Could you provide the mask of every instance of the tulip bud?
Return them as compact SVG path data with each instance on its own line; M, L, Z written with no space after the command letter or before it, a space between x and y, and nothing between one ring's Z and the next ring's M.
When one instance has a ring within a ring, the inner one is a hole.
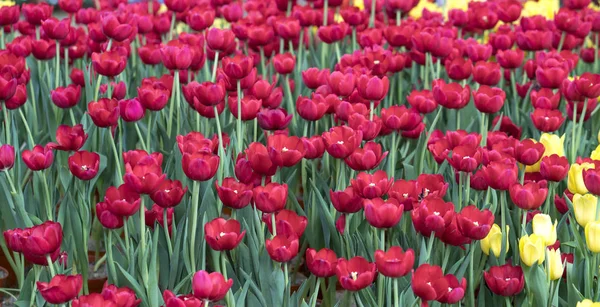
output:
M536 214L533 218L532 223L533 233L539 236L543 239L545 245L548 246L553 244L556 242L557 236L556 230L557 222L552 223L552 219L549 215L545 214Z
M577 194L573 194L573 206L576 222L583 227L586 227L588 223L596 220L596 211L598 201L597 197L591 194L583 194L585 195Z
M588 223L585 227L585 232L586 244L589 250L593 253L600 253L600 221L593 221Z
M528 235L530 236L525 235L519 239L519 247L520 257L523 263L528 266L532 266L537 262L538 264L542 264L545 258L545 254L544 253L546 249L544 243L543 238L535 234Z
M547 270L546 274L548 275L551 280L556 280L560 279L563 275L564 268L563 263L561 256L560 248L556 249L547 249L546 252Z
M326 248L317 251L309 247L306 251L306 264L310 272L314 275L318 277L330 277L335 275L335 271L338 259L334 251Z
M10 169L13 167L15 159L15 153L13 145L5 144L1 146L0 147L0 171L5 171Z
M199 300L216 301L222 300L225 296L233 284L233 280L231 279L226 280L222 274L218 272L209 273L203 270L202 270L195 273L192 280L192 288L194 296Z
M502 236L502 232L500 228L497 224L493 224L490 231L486 237L480 241L480 245L482 250L486 255L490 255L491 250L496 257L500 257L501 253ZM506 225L506 251L508 251L510 246L509 245L509 240L508 235L509 231L509 227L510 226Z
M143 118L145 113L145 109L138 98L133 98L131 99L126 99L119 101L119 105L120 115L123 120L127 122L134 122L139 120Z

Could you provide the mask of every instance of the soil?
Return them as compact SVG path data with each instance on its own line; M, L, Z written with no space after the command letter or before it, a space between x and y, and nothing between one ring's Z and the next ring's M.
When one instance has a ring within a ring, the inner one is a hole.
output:
M94 263L90 263L88 267L89 277L88 277L90 280L95 279L102 279L107 277L107 269L105 264L103 264L99 267L97 271L94 272Z

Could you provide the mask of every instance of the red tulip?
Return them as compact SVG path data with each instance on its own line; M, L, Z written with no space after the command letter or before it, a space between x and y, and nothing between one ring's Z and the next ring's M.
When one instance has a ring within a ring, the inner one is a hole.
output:
M74 14L76 13L82 8L83 2L82 0L59 0L58 3L59 7L64 11L70 14Z
M535 109L546 109L551 110L556 109L559 107L561 96L561 92L554 93L552 89L543 88L538 91L534 90L531 90L530 97L532 105Z
M230 78L234 80L240 80L247 76L250 72L254 66L254 62L252 57L241 55L237 55L233 57L226 57L222 59L222 65L224 73Z
M36 284L39 292L46 302L53 304L60 304L67 303L76 297L77 297L82 287L82 275L69 275L57 274L48 282L43 282L37 281Z
M117 14L110 12L106 12L101 16L102 32L108 37L118 42L122 42L136 34L137 30L135 19L132 15L126 14L117 15Z
M124 164L131 164L129 165L134 166L145 160L152 160L154 164L160 165L162 164L163 158L162 154L158 152L154 152L150 154L144 150L138 149L134 149L136 150L132 150L122 153ZM146 161L142 163L149 163Z
M437 299L439 296L434 287L434 284L436 281L444 278L443 273L441 267L437 266L433 266L426 263L421 265L413 272L411 280L411 287L415 295L419 297L424 302ZM444 289L444 291L448 291L448 289Z
M119 114L118 101L115 99L101 98L97 101L93 101L88 104L88 113L92 119L95 125L101 128L113 127L116 126L119 121Z
M23 229L18 228L6 231L4 234L7 244L13 251L22 253L27 261L40 265L48 266L47 257L54 262L58 258L62 241L63 235L62 227L60 223L47 221L42 224Z
M147 65L156 65L162 62L160 49L161 51L160 45L147 43L149 44L147 44L139 47L138 50L138 54L143 63Z
M215 17L215 11L211 9L204 7L196 6L188 11L186 19L186 23L194 30L200 32L208 28L213 24Z
M510 297L518 294L524 289L524 276L522 268L519 266L514 266L509 263L501 266L492 266L488 271L483 273L486 284L493 293L498 295Z
M320 26L317 31L318 38L326 44L331 44L338 41L342 40L349 32L350 29L347 23L333 23L333 24L329 24L325 26Z
M522 66L524 56L524 52L520 49L513 50L507 49L509 50L499 50L497 54L497 59L498 63L502 68L507 69L514 69Z
M361 75L356 81L356 87L361 97L366 100L372 101L376 101L381 100L387 95L389 88L389 81L387 77L380 78L376 76Z
M325 143L327 152L332 156L339 159L343 159L349 156L355 149L359 147L362 140L362 132L353 130L353 129L346 126L337 126L332 128L327 132L323 133L322 137Z
M538 208L543 204L546 199L548 192L546 185L546 181L542 181L540 182L529 182L522 185L518 183L514 183L509 189L509 193L512 200L515 205L525 210L534 210Z
M296 103L296 111L299 115L299 116L308 121L316 121L322 118L329 108L330 106L325 99L311 99L302 96L298 96Z
M66 87L59 87L54 90L51 90L51 99L54 104L59 107L64 109L73 107L77 105L80 99L81 93L81 87L78 85L71 84Z
M187 153L183 154L182 162L182 166L183 170L187 177L192 180L199 181L206 181L212 178L217 172L220 161L220 156L210 153L202 152L198 152L193 154Z
M154 111L160 111L165 107L169 100L171 93L171 89L167 87L161 82L149 82L147 83L143 82L141 86L137 88L138 98L142 105L147 109ZM184 86L182 89L186 88Z
M283 263L288 262L298 254L299 246L299 242L298 238L294 235L288 236L283 234L279 234L270 239L265 240L265 247L268 253L272 260Z
M151 199L159 206L163 208L169 208L174 207L180 203L183 197L186 193L188 189L187 187L183 188L181 182L177 180L167 180L162 181L150 195Z
M381 116L383 123L388 129L395 130L400 130L409 131L415 128L420 124L422 120L421 115L417 113L414 109L408 108L404 106L392 106L388 108L381 110Z
M357 81L355 75L351 73L344 73L337 71L333 71L328 77L327 82L333 92L334 93L339 96L350 96L356 87L357 85ZM382 81L380 85L383 87L383 79ZM365 76L367 79L369 78ZM389 80L388 85L389 87ZM363 89L366 90L366 88ZM380 89L383 90L383 88Z
M465 294L467 286L466 279L464 278L459 282L456 276L451 274L448 274L443 277L436 280L433 284L433 286L438 296L436 299L438 302L448 304L455 304L462 300Z
M515 148L515 158L521 163L525 165L533 165L537 163L541 159L543 154L545 150L544 145L536 142L530 139L526 139L519 142Z
M218 185L218 182L215 182L215 187L219 198L225 206L236 209L241 209L248 205L252 199L253 194L252 187L243 183L237 181L232 177L228 177L223 179L221 186Z
M456 83L445 83L445 81L441 79L433 80L433 96L436 102L441 105L447 108L454 109L460 109L464 107L469 103L470 95L470 88L468 84L463 88L460 84Z
M343 289L350 291L358 291L371 285L375 279L376 273L376 265L367 261L365 258L357 256L347 260L343 258L339 259L336 266L336 276Z
M444 65L449 78L453 80L466 80L471 76L473 67L471 59L465 59L462 57L457 57L450 60L446 60Z
M475 205L470 205L463 208L456 216L456 220L459 231L465 236L474 240L480 240L486 237L488 234L494 221L494 215L489 209L479 210Z
M386 252L379 250L375 251L374 255L377 268L377 271L385 276L393 278L401 277L407 275L411 271L414 264L415 257L413 249L407 249L405 253L400 246L393 246Z
M413 90L407 98L410 105L421 114L427 114L432 112L436 109L438 105L433 96L432 92L428 90L420 90L422 91Z
M482 159L481 148L477 147L465 146L456 146L452 151L452 155L449 157L447 159L450 165L457 171L465 172L469 173L474 171L481 163Z
M253 189L254 200L255 202L256 208L265 213L273 213L284 209L287 201L288 192L288 188L287 184L269 183L264 186L258 186Z
M107 202L98 202L95 207L96 211L96 215L100 224L104 227L108 229L117 229L123 227L124 221L122 217L118 215L116 215L109 211Z
M68 158L68 165L70 170L73 175L82 180L90 180L94 178L97 174L99 169L100 157L97 153L93 152L85 151L78 151Z
M543 132L553 132L559 129L565 120L565 118L560 110L556 110L536 109L529 115L535 127L539 130Z
M20 14L20 10L18 5L12 5L10 6L6 6L0 7L0 26L4 27L7 26L15 24L19 21Z
M271 214L275 214L275 218L276 228L277 234L282 234L288 236L294 235L299 238L304 232L306 228L308 221L306 217L297 215L295 211L284 209L276 213L266 214L263 215L263 220L267 225L269 232L273 233L272 217Z
M94 69L98 74L109 77L114 77L120 74L126 67L127 62L127 58L122 55L117 49L113 51L107 51L100 53L93 52L91 57L92 61L92 65Z
M595 195L600 195L600 169L596 170L597 169L590 169L588 170L583 170L582 174L584 182L585 185L589 192Z
M67 18L60 20L54 17L50 17L42 22L41 27L44 31L45 35L49 38L55 40L62 40L68 35L71 30L70 24L70 20Z
M384 170L379 170L372 174L369 174L365 172L362 172L357 175L356 179L351 179L351 184L355 192L362 197L367 199L380 198L387 193L393 182L393 178L388 178L387 174Z
M226 30L228 29L223 30L216 28L210 28L206 33L206 40L207 46L211 49L215 51L226 52L231 49L235 47L236 43L234 33L230 30Z
M361 197L356 193L352 187L348 187L341 191L336 191L330 190L330 199L334 207L338 212L343 213L355 213L359 211L363 208L363 202Z
M167 220L167 228L171 231L170 227L172 223L174 211L174 208L170 208L164 209L166 208L161 207L154 203L150 209L144 208L145 220L145 224L153 230L157 223L160 227L164 227L164 222L165 210L166 210Z
M163 299L165 303L165 307L200 307L204 304L201 301L190 294L186 295L181 295L177 296L172 292L166 289L163 295Z
M262 109L257 115L258 124L262 129L271 131L276 130L283 130L288 126L292 119L293 114L288 114L286 109L280 108L275 109Z
M241 224L235 219L226 220L222 218L216 218L204 225L204 229L205 239L210 248L216 251L222 251L233 250L241 241L247 231L241 231Z
M119 217L126 217L131 216L139 210L141 201L140 196L137 192L133 191L128 185L122 183L118 188L113 186L109 187L106 191L104 201L106 204L106 208L113 214Z
M165 179L166 175L162 173L161 165L149 155L134 163L125 163L125 173L123 177L124 182L132 189L138 193L143 194L152 194L157 188L160 183Z
M135 122L143 118L145 114L145 109L141 103L138 98L134 98L130 99L124 99L119 101L119 112L122 119L127 122Z
M500 111L503 105L506 98L506 93L502 89L494 87L493 88L486 85L481 85L477 90L472 92L475 106L480 112L485 113L491 114Z
M11 169L14 165L15 159L15 154L14 147L8 144L4 144L0 146L0 172L3 171Z
M364 171L373 169L379 165L383 159L387 156L388 152L387 151L382 153L382 148L380 144L373 142L367 142L363 148L358 148L349 156L345 158L346 164L352 169L358 171Z
M189 46L178 41L171 41L162 47L161 48L161 56L162 62L165 67L170 70L185 70L189 68L192 62L192 52Z
M318 88L319 86L328 84L328 81L330 73L329 69L320 69L315 67L311 67L301 72L303 83L309 88L314 90Z
M116 306L121 307L137 307L141 303L141 299L137 299L135 292L127 287L118 287L114 285L105 283L101 293L104 299L109 300L115 302Z
M40 145L35 145L32 150L23 150L22 155L22 160L30 170L35 171L43 170L49 168L52 164L54 159L54 155L51 146L47 145L43 147Z
M103 298L102 294L97 293L93 293L88 295L83 295L73 300L71 303L73 307L101 307L99 306L106 307L118 307L116 303L112 300Z
M395 226L401 219L404 208L396 199L390 198L384 201L382 198L374 198L372 199L365 199L363 202L365 213L365 217L368 223L377 228L390 228Z
M41 25L43 20L50 18L52 14L53 8L52 6L44 2L40 3L26 3L22 5L22 12L24 17L27 22L31 24L36 26Z
M316 135L309 138L302 137L302 141L306 150L304 158L307 159L317 159L322 157L325 150L325 145L323 139L320 135Z
M495 86L499 81L501 76L500 73L500 68L498 63L490 62L478 61L473 68L473 79L478 83L482 85Z
M273 65L276 72L283 75L292 73L293 72L296 60L294 56L289 53L285 53L281 54L278 54L273 57Z
M546 180L555 182L559 182L563 180L567 176L569 169L569 163L566 157L559 156L553 153L552 155L541 158L540 169L540 173Z
M518 171L516 163L513 161L507 160L502 161L491 161L488 165L483 167L483 170L486 176L488 182L491 188L498 190L508 190L517 180Z
M334 251L326 248L321 249L317 252L315 249L309 248L306 251L306 264L310 272L314 275L318 277L330 277L336 275L336 268L338 260L337 256Z
M306 150L305 149L304 144L301 139L295 136L289 136L281 134L269 136L267 140L267 146L271 160L275 164L280 167L291 167L298 163L304 156Z
M440 197L426 197L419 205L414 208L411 214L412 219L415 229L424 236L429 237L432 232L442 233L447 226L451 223L455 213L453 203L449 202L444 202Z
M253 171L261 175L266 176L270 176L274 175L277 169L277 165L272 161L268 151L267 147L261 143L257 142L252 142L245 151L249 164Z
M570 70L569 65L566 60L557 55L555 56L550 55L545 58L540 56L538 60L538 66L535 72L536 79L541 86L547 88L558 88L561 84L564 79L568 76Z

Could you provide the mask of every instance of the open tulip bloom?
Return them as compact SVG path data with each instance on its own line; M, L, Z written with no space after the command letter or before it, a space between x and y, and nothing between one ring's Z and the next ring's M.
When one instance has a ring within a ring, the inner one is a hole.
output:
M0 209L1 216L0 265L1 305L35 306L52 305L83 307L314 306L595 306L600 303L600 34L600 6L593 0L493 0L489 1L361 0L232 0L98 1L60 0L51 3L0 4Z

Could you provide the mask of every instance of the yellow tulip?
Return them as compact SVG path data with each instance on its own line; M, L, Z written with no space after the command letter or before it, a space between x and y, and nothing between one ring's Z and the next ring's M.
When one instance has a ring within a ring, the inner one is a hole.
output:
M561 156L565 156L564 147L564 134L561 138L557 135L546 133L541 135L539 142L543 144L545 148L544 153L542 157L549 156L555 154ZM525 172L539 172L540 169L541 159L537 163L531 166L526 166Z
M546 259L547 263L546 265L547 273L551 280L557 280L561 278L563 274L564 268L561 256L560 248L558 249L546 249Z
M578 194L574 194L573 199L573 206L576 222L584 228L589 223L596 220L596 213L598 198L591 194L583 194L585 195Z
M599 143L600 143L600 130L599 130L597 138Z
M486 237L480 241L480 245L483 253L489 256L491 250L496 257L500 257L501 253L502 232L500 226L497 224L493 224L490 231ZM506 251L510 250L509 249L509 245L508 234L510 229L508 225L506 225Z
M423 1L423 0L409 12L409 16L415 19L419 19L422 15L423 9L426 9L431 12L443 13L443 10L439 6L434 3L427 1Z
M584 194L588 193L588 190L584 183L582 174L583 170L594 169L595 165L592 163L585 162L580 164L575 163L571 165L568 174L568 189L571 193L576 194Z
M538 264L542 264L545 258L545 246L542 237L535 234L532 234L528 236L526 235L520 238L519 243L519 250L521 259L524 264L528 266L531 266L537 262Z
M535 215L532 221L532 225L533 233L542 238L546 247L555 243L557 239L557 235L556 230L557 222L552 223L552 219L549 215L540 213Z
M593 160L600 160L600 145L598 145L595 150L591 152L590 158ZM599 133L599 137L600 139L600 135Z
M593 301L588 299L584 299L584 300L577 303L576 307L600 307L600 302L593 302Z
M586 243L589 250L594 253L600 253L600 222L598 221L592 221L585 226L585 231Z
M15 2L13 1L0 1L0 7L9 6L14 6L15 4Z
M529 17L535 15L541 15L549 19L554 19L554 14L558 11L559 7L559 0L541 0L539 1L529 1L525 2L523 8L521 16L524 17Z

